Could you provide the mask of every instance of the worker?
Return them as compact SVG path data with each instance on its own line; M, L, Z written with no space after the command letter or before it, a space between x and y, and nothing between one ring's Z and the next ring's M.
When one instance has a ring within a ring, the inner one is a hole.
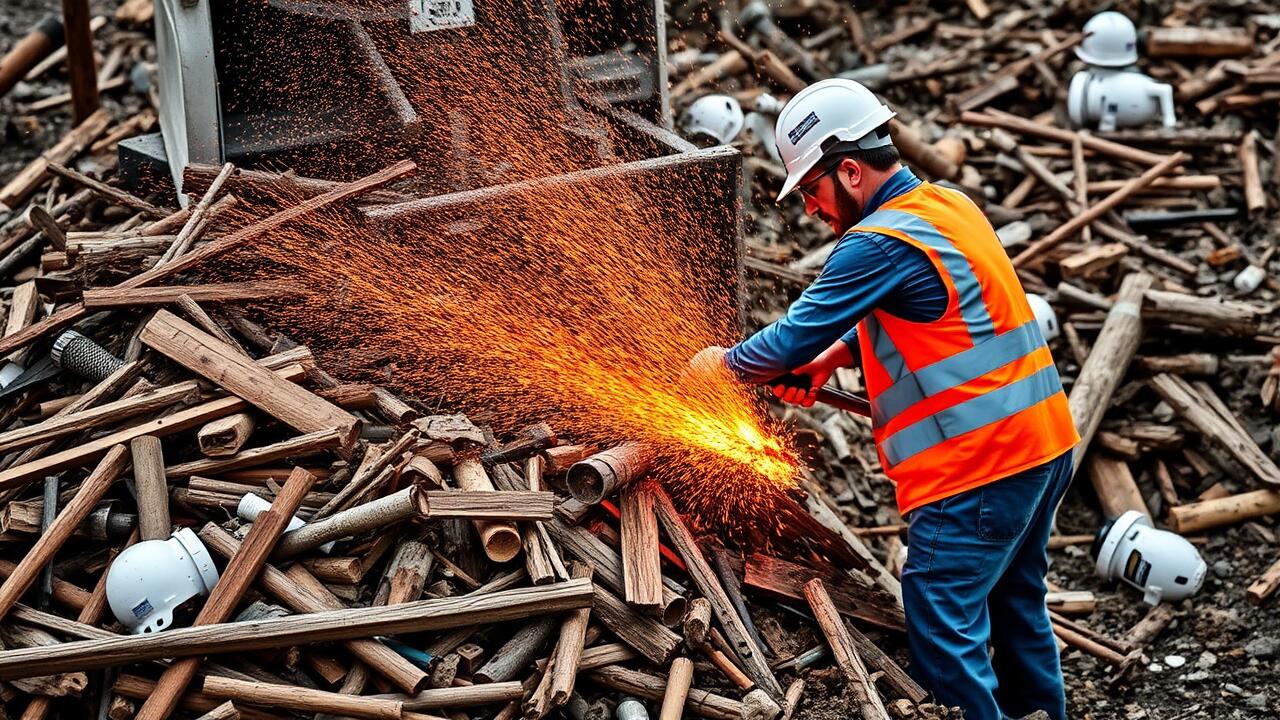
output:
M900 163L888 131L893 112L857 82L831 78L805 88L785 106L776 123L775 140L788 172L778 200L799 189L808 214L826 222L840 237L818 277L781 318L730 349L707 347L691 360L691 372L730 374L741 382L767 385L788 372L807 378L809 384L772 386L782 400L807 406L837 368L860 365L872 409L872 429L881 465L895 485L899 510L908 521L908 554L901 579L912 675L942 703L963 708L967 720L1015 719L1043 711L1055 720L1067 717L1059 655L1045 605L1046 547L1055 510L1072 476L1072 448L1079 440L1053 360L1009 258L979 208L962 192L922 181Z

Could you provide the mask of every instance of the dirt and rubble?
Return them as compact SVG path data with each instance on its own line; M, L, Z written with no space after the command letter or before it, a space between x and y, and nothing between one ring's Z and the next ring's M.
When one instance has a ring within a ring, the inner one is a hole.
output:
M1108 323L1107 311L1126 276L1151 275L1137 355L1101 399L1090 455L1062 505L1057 534L1072 540L1050 550L1053 590L1092 593L1068 618L1117 643L1149 613L1137 590L1098 579L1088 540L1114 510L1138 503L1166 528L1171 508L1263 489L1280 450L1276 385L1280 378L1275 246L1280 242L1275 79L1280 7L1261 2L1145 3L910 3L861 9L800 0L774 4L775 23L792 41L738 25L738 6L670 3L670 54L676 114L707 91L733 92L749 111L763 91L783 100L817 68L841 72L884 62L888 79L878 89L921 145L906 158L925 176L954 183L979 200L1015 256L1179 150L1189 155L1151 184L1180 175L1198 177L1192 188L1131 192L1082 239L1077 231L1027 257L1020 267L1025 286L1052 301L1064 331L1052 346L1069 393ZM1210 567L1199 595L1175 605L1167 626L1145 643L1125 674L1084 648L1066 647L1063 663L1071 717L1167 720L1274 717L1280 708L1274 681L1280 638L1274 597L1252 604L1247 591L1280 557L1273 514L1187 532ZM394 397L375 387L334 380L303 353L285 357L306 370L308 392L367 421L352 455L336 433L306 432L268 401L251 447L277 453L221 467L181 434L163 440L166 459L184 481L169 502L177 525L229 520L245 487L283 497L288 473L279 460L307 450L316 485L299 500L305 520L428 484L434 462L459 482L456 452L502 444L465 420L444 421L430 398ZM1104 8L1124 11L1141 27L1226 27L1249 36L1249 52L1226 58L1142 58L1141 69L1178 88L1178 128L1170 133L1127 131L1099 135L1145 156L1079 143L1090 188L1076 188L1072 142L1032 133L1018 119L1067 130L1064 96L1075 62L1069 41L1091 14ZM483 586L531 585L488 561L465 521L431 522L420 535L373 533L342 541L338 558L310 557L288 573L326 599L292 608L241 605L269 627L272 616L349 605L368 607L407 597L447 600ZM748 331L777 317L816 273L834 236L795 202L773 205L780 168L751 128L772 128L765 113L735 144L745 154ZM884 566L894 568L900 546L892 489L879 471L867 426L849 416L780 408L809 452L811 497L839 514ZM242 685L187 694L202 712L233 696L247 717L266 717L259 685L284 682L303 689L395 691L391 678L349 662L350 643L314 652L285 645L204 669ZM32 111L31 104L66 92L65 78L53 68L0 100L5 142L0 157L2 183L71 130L65 105ZM64 717L87 717L89 700L104 697L108 717L128 717L141 706L161 668L141 664L120 675L105 694L95 673L83 702L74 671L45 686L3 686L8 713L31 718L30 692L71 695L51 704ZM125 538L105 534L56 557L54 587L40 599L51 613L120 632L107 614L85 615L89 594ZM117 73L129 81L102 96L115 123L122 124L150 106L148 26L118 22L112 3L93 3L109 20L96 37L104 57L123 44ZM447 631L403 631L437 659L423 688L464 687L521 624L494 624L463 641ZM745 602L776 663L826 645L803 595L785 601L752 591ZM188 301L174 327L205 344L220 331L256 359L297 351L292 340L233 311L204 312ZM778 670L782 688L798 677L806 683L796 719L856 716L864 700L827 655L801 671ZM63 404L40 404L95 390L130 396L123 375L108 382L63 377L43 392L3 400L3 434L48 422ZM703 704L741 713L743 690L759 683L725 645L695 654L694 686L722 696ZM656 656L670 637L652 627L646 640L592 625L586 643L615 668L641 645ZM38 478L22 494L5 496L35 520L24 532L6 509L3 557L19 564L40 530ZM585 675L578 689L594 718L644 686L645 677ZM128 327L87 326L80 329L126 360L164 352L142 338L143 319L135 312ZM147 228L134 210L95 195L74 229ZM1131 212L1235 208L1234 217L1143 228ZM5 267L9 311L17 288L40 274L35 264L69 262L44 242L39 253ZM8 3L0 27L7 41L22 35L47 9L27 0ZM201 372L170 354L145 372L154 385L197 381ZM539 676L526 670L542 654L528 655L497 684L510 696L528 697ZM522 456L510 473L485 466L500 491L540 490ZM905 667L901 633L854 620L876 645ZM1185 400L1224 405L1238 426L1211 429ZM91 174L110 173L110 147L65 163ZM40 302L75 303L83 286L42 283ZM138 526L141 500L118 486L108 496ZM51 643L96 637L43 617ZM680 83L730 52L739 60L692 87ZM1262 263L1265 280L1249 293L1232 283L1250 263ZM1249 197L1242 161L1255 163L1265 201ZM607 538L618 524L598 510L586 526ZM278 603L280 583L245 592L243 598ZM562 502L566 494L553 453L545 473ZM229 385L208 377L197 393L207 403ZM520 527L565 520L507 512ZM535 650L553 650L564 631L558 623ZM916 717L945 717L945 709L907 704ZM1037 159L1075 198L1038 177ZM566 542L551 536L542 551L548 564ZM189 217L177 215L162 235L179 233ZM50 312L28 297L34 324ZM373 659L412 674L403 662L381 655ZM666 666L652 658L639 664L665 676ZM686 577L668 559L666 569L690 590ZM59 179L58 198L72 194L71 181ZM506 718L524 709L489 704ZM64 486L62 507L84 474ZM881 681L886 700L904 696ZM101 439L79 429L82 446ZM857 390L856 375L839 381ZM1154 388L1157 375L1176 379Z

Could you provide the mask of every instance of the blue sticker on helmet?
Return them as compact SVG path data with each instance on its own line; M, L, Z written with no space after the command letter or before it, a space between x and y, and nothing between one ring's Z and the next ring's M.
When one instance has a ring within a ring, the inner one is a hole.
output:
M819 119L815 112L810 112L803 120L788 132L788 136L793 145L797 144L810 130L818 124Z
M154 608L146 598L140 603L131 609L136 619L141 619L152 612Z

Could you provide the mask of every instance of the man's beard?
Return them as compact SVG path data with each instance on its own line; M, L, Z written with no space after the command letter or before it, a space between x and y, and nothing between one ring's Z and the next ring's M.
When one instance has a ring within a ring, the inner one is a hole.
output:
M834 192L837 199L837 217L825 218L837 233L845 233L862 219L862 206L849 190L837 179L835 183Z

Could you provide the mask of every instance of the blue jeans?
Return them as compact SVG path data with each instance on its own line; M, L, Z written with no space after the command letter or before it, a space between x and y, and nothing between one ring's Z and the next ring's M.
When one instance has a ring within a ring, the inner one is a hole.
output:
M964 709L966 720L1002 720L1007 717L1020 718L1037 710L1045 710L1053 720L1066 719L1065 697L1058 652L1045 604L1046 547L1056 507L1071 480L1071 451L1051 461L1001 480L919 507L910 513L908 533L909 550L902 578L912 676L942 703Z

